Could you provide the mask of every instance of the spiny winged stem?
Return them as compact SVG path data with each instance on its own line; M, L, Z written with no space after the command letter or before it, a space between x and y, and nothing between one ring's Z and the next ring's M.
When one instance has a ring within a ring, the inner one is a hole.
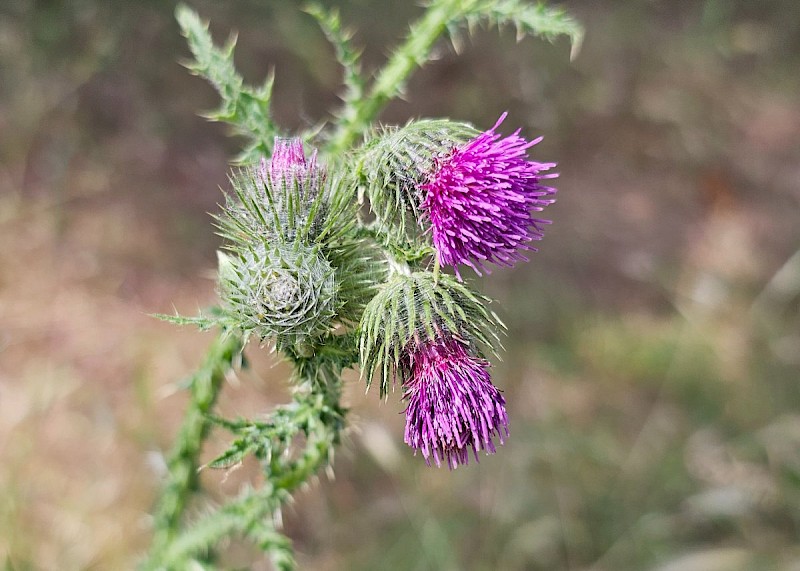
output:
M215 340L209 348L203 364L189 381L190 402L186 412L175 444L167 462L168 478L154 517L154 534L152 552L157 553L165 549L178 532L182 515L191 494L197 486L198 457L210 427L208 415L216 401L227 372L233 368L242 351L242 340L240 336L224 330Z
M275 522L282 504L290 498L292 493L330 461L344 425L344 412L339 403L341 388L341 365L324 355L309 359L286 355L294 361L298 388L291 403L274 411L267 420L258 422L233 422L221 421L206 414L202 415L205 432L211 422L217 422L239 433L255 428L256 450L251 450L264 466L266 481L260 489L247 489L236 499L192 523L188 529L181 530L181 518L186 498L165 503L171 507L156 522L165 527L157 529L150 559L143 565L142 570L183 569L192 561L204 559L214 546L227 537L236 534L249 538L269 555L276 568L282 571L295 569L295 564L290 541L276 529ZM186 493L192 488L185 483L186 470L191 467L191 474L197 474L197 450L193 448L194 455L189 462L187 446L177 447L173 458L181 458L170 463L172 485L168 486L164 499L169 500L179 489ZM180 436L187 436L195 423L186 422ZM208 361L220 362L216 351L210 351ZM305 442L298 449L296 440L300 435Z
M351 113L343 117L328 144L327 151L332 154L339 153L351 147L373 122L386 104L401 93L407 79L414 70L425 62L435 41L445 32L449 24L463 14L463 0L441 0L431 4L423 17L413 25L404 43L396 50L377 76L371 88L363 99L357 102Z
M583 40L583 28L563 10L523 0L431 0L424 15L413 24L403 44L396 48L388 61L379 72L365 96L356 100L349 98L345 100L346 106L339 114L337 126L325 150L333 155L347 150L367 131L387 103L402 94L408 78L413 71L428 61L435 42L446 32L455 46L459 42L458 29L464 25L471 29L479 22L499 27L512 26L516 28L518 39L527 35L535 35L551 40L564 34L569 37L572 45L571 58L576 57Z

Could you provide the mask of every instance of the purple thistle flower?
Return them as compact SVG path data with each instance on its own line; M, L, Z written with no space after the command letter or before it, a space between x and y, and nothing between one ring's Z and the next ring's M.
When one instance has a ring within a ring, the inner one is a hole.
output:
M317 150L314 151L307 162L305 157L302 140L298 138L290 138L276 137L274 141L273 154L269 161L262 158L258 174L266 181L267 176L274 187L279 187L282 183L291 184L297 182L302 184L309 183L313 186L318 182L321 172L317 165Z
M519 130L504 138L494 132L507 116L505 112L493 127L467 143L434 160L434 167L420 188L426 193L422 205L430 221L433 241L440 264L454 266L460 280L457 264L465 264L471 267L480 275L481 270L489 272L484 264L489 262L510 267L517 261L528 261L518 250L537 251L527 243L543 237L542 226L550 221L532 218L531 211L539 211L553 202L556 189L541 185L541 180L558 177L556 173L540 174L554 167L556 163L539 163L527 160L525 151L539 142L541 138L529 142L519 136Z
M495 453L494 436L502 445L508 434L508 420L505 408L505 400L500 392L492 383L488 371L489 363L471 354L464 345L450 336L443 340L424 342L407 350L406 363L411 373L405 384L404 398L408 401L406 412L405 442L424 456L427 465L431 465L431 458L439 467L444 460L451 469L468 464L469 448L478 462L478 451L483 449L490 453Z

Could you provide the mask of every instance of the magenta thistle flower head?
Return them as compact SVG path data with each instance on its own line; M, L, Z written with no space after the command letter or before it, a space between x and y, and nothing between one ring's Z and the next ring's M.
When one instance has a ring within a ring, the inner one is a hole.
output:
M531 211L539 211L554 201L555 189L542 184L543 180L557 177L556 173L542 174L554 167L556 163L540 163L527 160L527 150L542 139L527 141L519 135L519 130L504 138L494 132L506 117L505 112L492 128L441 157L435 158L433 168L420 188L425 193L422 207L430 222L433 242L441 264L454 266L458 275L458 264L465 264L471 267L480 275L481 270L488 272L485 263L511 266L517 261L528 260L519 250L536 250L527 243L543 238L542 226L550 221L532 218Z
M495 452L494 437L502 444L508 435L508 420L503 396L491 382L488 362L475 356L460 342L451 336L440 340L431 340L412 345L406 356L406 365L411 371L406 381L404 397L408 403L406 410L405 442L414 449L420 451L429 466L432 460L439 467L443 461L452 469L468 463L470 448L478 462L478 451Z
M319 182L321 171L317 165L317 150L313 152L310 158L306 161L302 140L298 138L288 138L276 137L274 141L273 153L269 161L262 158L259 171L260 176L266 181L267 177L274 187L279 187L283 184L292 185L297 183L305 185L314 186Z

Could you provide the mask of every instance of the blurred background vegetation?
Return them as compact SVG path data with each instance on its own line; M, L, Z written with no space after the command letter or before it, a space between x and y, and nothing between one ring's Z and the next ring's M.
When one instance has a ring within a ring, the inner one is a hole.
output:
M583 51L571 64L567 43L515 42L513 32L480 31L457 52L441 43L436 61L414 76L406 101L393 103L381 118L400 123L413 116L451 116L488 128L507 109L506 132L520 124L526 137L545 135L533 158L559 161L559 202L547 213L555 222L529 265L495 273L479 285L502 303L500 312L510 328L505 361L494 368L494 379L508 398L512 437L498 454L455 472L427 468L403 446L399 392L383 404L352 376L348 396L352 427L335 460L335 479L325 475L283 512L303 569L689 571L800 570L800 5L794 0L573 0L564 4L588 29ZM168 2L3 0L0 9L0 564L7 570L132 569L149 540L149 511L185 399L178 382L192 370L211 337L154 321L147 313L177 310L189 314L214 302L215 236L207 212L215 212L237 142L195 114L216 104L213 90L176 64L188 55ZM275 68L275 117L288 130L316 123L335 104L340 72L315 22L293 2L192 0L219 39L238 29L237 65L253 83ZM340 3L343 19L357 28L367 64L375 69L421 9L408 1L350 0ZM231 380L219 407L227 415L259 415L286 398L285 368L251 346L252 368ZM248 463L232 473L204 471L210 502L234 493L258 474ZM232 544L228 566L242 569L255 555L246 544ZM225 446L225 434L212 437L207 458Z

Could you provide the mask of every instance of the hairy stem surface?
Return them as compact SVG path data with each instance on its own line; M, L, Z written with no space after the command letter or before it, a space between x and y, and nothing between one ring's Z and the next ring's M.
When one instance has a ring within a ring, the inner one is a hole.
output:
M197 488L197 475L199 464L199 455L210 426L208 415L215 403L226 374L233 366L242 349L242 340L240 336L224 331L215 340L209 348L204 361L200 368L189 381L190 401L174 447L167 461L168 474L167 481L157 505L154 517L154 533L151 553L155 555L165 550L178 533L184 510L192 493Z
M260 458L265 469L266 480L260 489L246 491L238 498L181 529L181 516L188 497L195 485L200 446L208 431L210 423L209 413L226 372L241 349L241 340L232 343L222 337L209 351L206 362L192 381L192 403L169 464L171 479L165 490L158 512L156 533L150 559L142 568L146 570L183 569L187 562L204 556L214 545L234 534L250 538L265 552L269 554L275 567L282 571L289 571L296 568L290 541L275 528L274 521L282 505L296 489L329 462L344 426L344 412L339 403L341 388L341 363L333 363L325 357L295 361L299 389L291 404L295 413L291 434L277 439L273 452ZM305 436L303 448L293 449L294 434ZM263 438L273 441L266 433Z
M409 75L426 61L434 43L445 31L449 23L461 15L461 0L443 0L433 4L426 12L422 18L413 25L405 41L394 53L379 73L366 96L358 102L354 113L350 116L343 118L328 144L327 150L331 155L335 155L349 148L376 118L386 104L401 93Z

